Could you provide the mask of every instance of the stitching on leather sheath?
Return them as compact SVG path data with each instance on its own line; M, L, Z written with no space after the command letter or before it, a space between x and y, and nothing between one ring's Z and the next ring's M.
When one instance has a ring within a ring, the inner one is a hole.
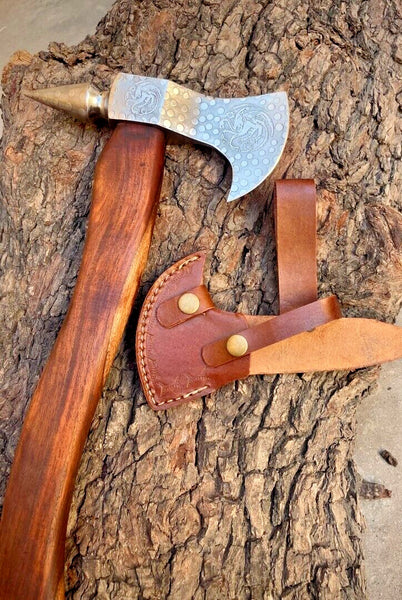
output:
M183 262L170 272L166 273L165 275L153 292L148 301L144 307L143 320L141 327L139 349L140 359L140 363L139 367L144 377L145 387L151 400L154 405L159 406L190 397L208 388L208 386L205 386L174 398L169 399L162 402L156 402L154 398L155 397L155 393L151 386L145 358L144 345L146 333L146 328L149 318L151 309L158 295L169 278L174 274L192 262L200 259L199 255L186 260Z

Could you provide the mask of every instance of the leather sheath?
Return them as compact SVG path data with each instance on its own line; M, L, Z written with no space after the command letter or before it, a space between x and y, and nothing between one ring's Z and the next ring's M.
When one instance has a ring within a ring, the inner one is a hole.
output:
M283 180L275 183L275 214L280 306L280 316L256 316L222 311L216 308L203 281L204 252L195 253L177 262L161 275L149 291L141 311L136 335L136 351L139 372L146 399L153 410L162 410L207 395L229 382L255 374L287 373L359 368L402 357L402 328L370 319L342 318L340 307L335 295L317 300L316 241L316 207L315 186L313 180ZM247 349L241 357L234 357L227 350L227 339L234 334L242 335L247 340ZM186 314L179 309L179 300L184 293L194 294L199 300L198 308L191 314Z

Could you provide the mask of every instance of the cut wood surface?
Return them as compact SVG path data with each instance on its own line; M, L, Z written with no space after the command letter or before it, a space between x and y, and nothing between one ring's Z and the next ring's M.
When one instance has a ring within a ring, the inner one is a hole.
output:
M361 537L363 525L358 506L359 482L352 459L356 406L377 380L378 368L326 373L255 377L227 386L211 397L162 413L153 413L144 401L134 361L134 332L140 302L156 277L176 260L201 248L208 251L206 282L217 306L254 314L276 314L278 309L272 205L273 178L314 178L318 186L318 250L320 295L336 293L346 315L393 321L401 303L401 237L398 109L402 99L397 87L401 61L397 3L380 0L337 2L222 0L131 2L120 0L99 25L96 34L73 47L55 43L39 55L17 52L2 74L4 129L1 148L0 179L2 202L0 256L2 270L0 302L1 370L1 477L3 494L27 406L65 315L80 265L95 163L111 129L82 124L24 97L21 90L90 80L104 89L119 70L167 78L211 95L232 97L286 90L290 101L290 137L274 176L250 195L229 205L224 201L231 177L226 162L215 151L188 144L167 146L162 194L148 263L137 304L93 421L76 482L68 528L66 572L67 597L74 599L264 600L317 598L324 600L365 598Z

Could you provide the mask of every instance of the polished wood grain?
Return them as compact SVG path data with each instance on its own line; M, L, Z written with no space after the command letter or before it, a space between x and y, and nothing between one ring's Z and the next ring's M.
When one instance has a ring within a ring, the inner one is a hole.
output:
M103 385L120 342L133 302L148 253L163 171L165 140L162 130L140 124L119 123L99 158L95 172L92 202L87 235L79 276L69 310L30 404L14 459L5 499L0 531L0 600L51 600L64 598L64 550L66 526L73 487L84 444Z

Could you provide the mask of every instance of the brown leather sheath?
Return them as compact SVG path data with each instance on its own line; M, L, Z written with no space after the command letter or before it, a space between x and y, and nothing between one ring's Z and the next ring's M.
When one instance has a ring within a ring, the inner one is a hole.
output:
M283 180L275 183L275 214L280 306L280 316L255 316L222 311L216 308L203 282L204 253L200 252L187 257L176 263L160 276L148 293L141 312L137 330L136 345L137 363L146 399L153 410L162 410L208 394L231 381L244 378L251 374L265 374L318 371L359 368L402 357L402 328L370 319L343 318L335 295L317 300L316 241L316 205L315 186L313 180ZM235 335L241 336L242 356L235 356L228 351L228 339ZM184 294L191 294L196 303L185 313L181 308L181 300Z

